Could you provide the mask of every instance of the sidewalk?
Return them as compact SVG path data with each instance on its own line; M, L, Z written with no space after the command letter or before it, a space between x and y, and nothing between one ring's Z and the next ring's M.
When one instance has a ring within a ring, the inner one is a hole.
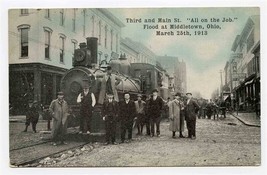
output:
M260 127L261 125L261 123L260 118L257 117L255 113L256 112L250 113L238 113L238 116L236 112L234 112L230 115L232 115L238 119L239 120L246 125L251 126Z

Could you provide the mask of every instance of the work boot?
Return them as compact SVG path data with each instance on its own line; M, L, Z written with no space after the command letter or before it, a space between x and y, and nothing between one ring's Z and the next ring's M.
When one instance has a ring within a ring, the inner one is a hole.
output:
M23 131L23 132L27 132L27 130L28 126L26 126L24 130Z
M181 132L180 131L179 138L185 138Z

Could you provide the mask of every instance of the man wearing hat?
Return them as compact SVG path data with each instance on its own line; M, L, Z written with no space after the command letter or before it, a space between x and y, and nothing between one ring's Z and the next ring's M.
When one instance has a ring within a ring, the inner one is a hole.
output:
M38 110L38 106L37 101L29 101L27 110L26 114L26 118L25 129L23 132L27 132L28 127L30 124L31 122L32 126L32 130L34 131L34 133L38 132L36 130L36 126L38 122L39 116Z
M178 131L180 133L179 137L182 138L183 138L183 134L182 133L184 130L184 120L180 120L182 119L181 112L183 109L183 103L181 99L181 94L176 92L174 100L171 101L169 105L169 115L170 121L169 130L172 131L172 138L175 138L175 133Z
M114 96L114 100L118 102L119 102L118 94L116 88L116 87L121 81L121 79L117 76L113 74L110 73L112 73L112 69L111 66L108 66L107 69L107 71L102 80L101 83L100 91L98 101L99 104L103 104L104 100L107 98L107 94L113 94Z
M136 123L138 131L137 135L141 135L143 131L143 127L145 123L145 107L146 103L142 100L142 96L143 95L139 94L137 96L137 101L135 101L135 106L137 115L137 119Z
M89 86L87 83L84 85L83 92L78 95L77 99L77 103L80 103L80 133L85 133L90 134L91 117L92 115L93 107L95 106L96 102L94 94L95 93L89 92Z
M102 111L103 120L105 121L106 139L106 143L104 144L110 144L110 139L112 144L118 144L115 142L116 132L116 124L118 116L119 110L118 102L114 101L114 95L112 94L107 94L108 99L104 102L103 106Z
M120 110L120 114L121 130L121 143L124 143L124 141L129 142L132 140L132 130L134 119L136 115L136 112L135 105L134 101L130 100L130 96L129 92L125 92L124 95L124 100L119 103ZM126 130L128 133L128 140L125 140Z
M150 133L152 138L154 136L155 132L154 126L156 123L156 132L157 136L160 136L160 125L161 115L161 111L163 107L163 102L162 98L158 96L158 90L156 89L155 88L152 92L152 96L149 101L148 112L150 119L151 131Z
M52 130L52 139L54 143L52 144L56 146L58 143L59 142L62 144L66 144L65 140L65 136L67 132L67 120L69 115L70 110L67 103L64 99L64 93L60 91L60 92L57 93L57 99L52 101L50 105L49 110L51 112L53 120L52 118L52 123L53 121Z
M185 110L186 114L186 118L188 133L188 138L195 139L196 139L196 119L197 113L200 108L198 104L192 99L192 93L186 93L187 97L186 107Z

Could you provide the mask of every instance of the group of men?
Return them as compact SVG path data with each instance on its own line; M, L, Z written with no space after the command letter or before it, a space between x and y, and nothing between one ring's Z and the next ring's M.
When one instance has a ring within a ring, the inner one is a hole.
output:
M186 93L187 98L186 99L182 99L180 93L176 93L174 99L168 103L169 111L169 117L170 121L169 130L172 131L172 138L176 138L175 134L176 134L177 130L179 132L179 136L180 138L184 138L183 134L184 128L184 123L186 120L186 123L188 131L188 138L195 139L196 139L196 117L198 112L200 108L196 101L192 98L192 93Z
M137 135L141 135L143 131L143 127L146 126L146 134L152 137L156 135L160 137L160 127L161 111L163 106L163 102L162 98L158 96L158 92L155 88L152 93L152 98L147 98L146 102L142 100L142 95L140 94L137 95L137 100L133 101L130 97L129 92L125 92L123 100L118 102L114 100L114 94L107 94L107 99L104 103L102 109L103 120L105 121L106 137L106 144L116 144L116 126L118 122L120 125L121 143L127 142L131 142L133 133L132 134L133 128L136 124L138 131ZM156 133L155 130L155 124L156 126ZM126 137L126 132L127 134L127 140Z
M83 91L77 96L77 103L80 104L80 132L78 133L90 134L91 119L93 114L94 107L97 103L102 105L102 117L105 122L106 138L106 144L117 144L116 139L117 123L120 124L121 143L127 142L131 142L133 128L136 124L139 136L143 133L143 127L146 126L146 134L152 137L156 136L160 136L160 131L161 113L164 105L164 101L158 94L158 90L154 89L151 95L147 96L146 100L142 100L142 95L138 93L136 102L132 100L129 92L125 92L123 100L119 101L118 94L116 88L116 86L122 81L112 73L111 67L108 67L106 73L102 79L100 91L97 102L93 92L91 92L88 84L84 84ZM186 120L188 131L188 137L194 139L196 136L195 132L196 120L196 114L199 109L199 107L196 102L192 98L192 94L187 92L187 101L181 100L181 94L177 93L174 100L169 102L170 129L173 133L173 138L175 138L175 132L180 131L180 137L184 137L182 133L184 129L184 120ZM52 133L53 145L66 144L65 138L67 127L67 121L68 117L72 112L64 98L64 92L58 92L57 99L52 101L49 108L52 118L53 125L52 126ZM37 131L34 124L34 131ZM28 125L26 125L26 131ZM127 134L127 140L126 137L126 132Z

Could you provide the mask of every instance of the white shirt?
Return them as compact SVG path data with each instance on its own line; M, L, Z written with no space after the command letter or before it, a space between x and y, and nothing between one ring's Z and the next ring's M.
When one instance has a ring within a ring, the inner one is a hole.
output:
M188 105L191 99L188 99L187 102Z
M92 107L94 107L96 103L96 101L95 97L93 93L91 93L92 103ZM81 101L81 93L80 93L77 98L77 103L80 103Z

